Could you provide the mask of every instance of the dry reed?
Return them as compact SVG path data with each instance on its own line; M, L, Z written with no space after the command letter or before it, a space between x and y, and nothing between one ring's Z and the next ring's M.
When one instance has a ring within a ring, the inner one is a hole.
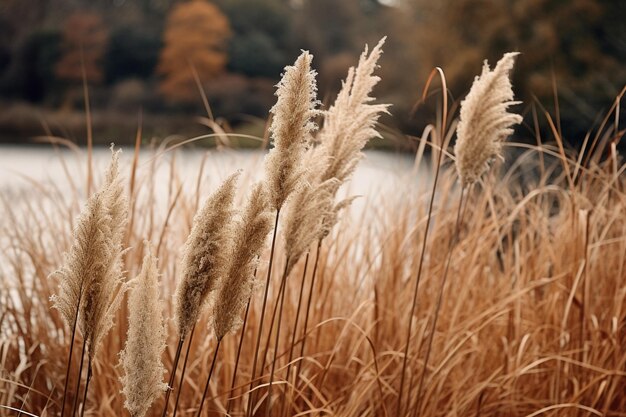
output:
M418 298L420 313L414 317L414 343L410 344L405 377L412 387L424 370L426 340L433 337L427 376L420 398L420 416L469 415L491 416L588 415L622 416L626 407L624 392L626 353L626 280L625 168L614 145L623 134L619 127L620 96L582 149L567 149L555 128L551 142L536 145L508 142L507 147L518 149L515 161L468 199L469 220L463 220L448 271L455 287L441 299L438 327L429 329L432 317L420 311L435 311L450 241L456 233L456 213L449 209L460 203L455 172L443 165ZM288 415L323 414L340 417L385 416L387 404L395 402L405 342L404 331L408 325L412 293L405 290L419 258L421 243L410 237L423 235L429 218L427 206L431 193L415 186L413 177L390 180L385 189L364 199L366 216L340 223L320 250L316 283L311 288L310 325L305 329L308 348L299 360L301 368L286 409ZM83 188L71 187L69 192L57 185L35 184L37 194L0 193L3 218L0 222L0 301L0 406L44 416L59 415L69 345L64 334L75 319L81 292L80 282L87 276L76 271L97 267L107 273L88 248L112 247L111 215L103 192L92 194L76 224ZM198 189L180 186L181 168L170 164L171 193L162 200L150 184L162 159L156 158L154 164L140 165L131 207L142 215L124 232L131 245L125 267L131 274L139 270L143 254L136 243L151 235L161 240L159 255L164 277L176 277L176 258L192 221ZM87 413L104 417L122 414L117 352L128 331L127 320L118 311L113 330L104 336L107 349L100 349ZM243 394L232 399L232 416L248 413L248 393L261 307L252 302L243 347L240 381ZM210 338L196 338L192 347L198 357L189 362L189 380L205 380L214 350ZM223 338L220 359L211 372L219 382L231 378L238 344L233 338ZM223 412L230 390L221 382L210 386L205 405L213 413ZM182 399L181 411L197 408L202 390L193 384ZM297 310L297 296L285 293L283 316L292 318ZM294 346L287 336L274 347L280 355ZM54 301L60 308L50 310L48 301L59 279L61 286ZM166 297L166 315L175 315L177 301ZM262 253L259 274L269 270L268 253ZM165 279L162 283L165 294L172 294L173 280ZM403 417L411 412L408 398L401 406ZM275 256L285 259L285 250L278 245ZM270 303L278 301L278 291L270 292ZM48 279L59 263L65 266ZM291 273L303 273L299 263Z

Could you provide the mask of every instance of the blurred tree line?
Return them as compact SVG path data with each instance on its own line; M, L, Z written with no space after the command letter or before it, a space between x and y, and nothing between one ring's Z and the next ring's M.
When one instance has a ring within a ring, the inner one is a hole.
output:
M284 66L291 63L302 48L312 50L319 75L320 97L326 102L338 88L349 66L354 65L365 43L372 44L387 34L388 38L379 74L384 78L375 95L381 100L392 103L394 118L383 121L405 132L416 133L434 116L429 112L410 113L433 66L443 67L453 98L462 98L486 58L493 63L506 51L522 51L514 77L515 94L526 103L539 103L550 110L554 105L552 85L557 82L563 130L573 138L588 130L626 83L626 4L624 0L174 0L1 0L0 5L0 97L5 104L23 100L42 107L71 110L82 108L82 80L88 81L94 109L114 109L130 116L141 108L148 113L201 114L203 107L197 84L206 90L214 114L236 125L252 116L264 118L273 103L274 86Z

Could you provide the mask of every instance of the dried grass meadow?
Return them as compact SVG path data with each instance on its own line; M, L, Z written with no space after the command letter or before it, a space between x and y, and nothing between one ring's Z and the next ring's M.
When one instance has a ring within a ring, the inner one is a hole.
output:
M504 141L520 121L508 77L516 55L508 53L492 71L487 67L462 104L449 102L445 92L424 99L441 98L437 120L420 139L413 172L406 175L406 185L369 196L362 210L352 212L340 186L349 180L367 141L375 136L378 116L389 109L369 96L378 81L374 74L381 43L351 71L334 105L322 113L317 102L310 54L304 53L283 75L267 136L274 145L265 158L265 179L255 185L250 171L234 174L201 165L194 179L181 176L172 157L167 184L155 184L155 169L179 145L149 150L138 146L117 165L117 152L107 173L94 169L88 156L86 178L67 177L67 185L31 184L38 197L20 201L1 195L0 264L0 414L28 416L217 415L248 416L626 416L626 194L623 163L616 146L624 132L618 123L621 95L577 150L566 147L559 132L558 118L536 109L526 118L546 118L553 128L549 139L536 134L537 145ZM425 91L446 90L444 73L435 69ZM149 162L140 164L139 155L149 154ZM167 189L166 198L158 198L158 189Z

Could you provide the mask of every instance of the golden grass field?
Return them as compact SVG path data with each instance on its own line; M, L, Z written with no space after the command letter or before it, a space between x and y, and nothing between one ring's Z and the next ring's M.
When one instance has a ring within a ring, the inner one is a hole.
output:
M278 299L285 252L279 223L262 343L252 402L250 387L263 293L262 289L270 260L269 236L257 269L258 287L251 300L245 329L223 337L204 406L205 415L285 416L626 416L626 167L615 147L624 132L618 121L620 96L603 120L575 150L564 145L555 117L540 113L555 127L549 137L536 136L536 146L509 141L505 147L506 163L497 162L488 174L461 192L450 143L457 123L457 105L444 103L436 122L420 137L415 170L404 177L406 184L366 196L362 210L342 213L337 225L318 247L316 240L287 278L279 344L273 343L277 326L268 318ZM50 301L60 284L49 277L63 262L63 253L69 249L77 217L88 196L104 181L104 173L96 169L86 178L67 178L67 184L31 184L36 196L19 202L7 194L1 195L0 252L0 415L60 416L71 331ZM134 158L127 155L119 171L130 206L124 236L123 268L128 279L138 275L145 252L143 239L151 240L159 264L161 297L168 337L163 362L168 380L177 344L174 297L182 248L202 202L229 173L201 164L193 177L182 175L172 161L166 183L154 183L154 172L177 147L153 149L136 148ZM118 354L124 348L128 326L128 305L123 301L93 365L93 377L83 414L102 417L126 415ZM196 415L217 342L208 328L210 312L202 313L191 345L178 415ZM255 175L244 170L234 205L240 208ZM80 356L74 352L67 402L73 404ZM410 321L417 270L423 254L423 264L414 313ZM165 402L160 395L147 415L160 416ZM442 140L444 151L436 191L430 187L437 170ZM408 326L412 326L404 382L402 376ZM306 330L303 311L296 311L311 298L311 308ZM273 357L275 361L271 408L267 403ZM241 350L236 381L232 379L241 339ZM151 163L135 163L146 153ZM75 352L83 339L77 331Z

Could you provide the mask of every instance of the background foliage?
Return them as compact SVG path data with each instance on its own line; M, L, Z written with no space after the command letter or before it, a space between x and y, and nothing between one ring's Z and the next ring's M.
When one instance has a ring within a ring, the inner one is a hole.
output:
M321 97L328 97L337 91L348 66L356 59L364 41L372 44L385 34L388 38L380 72L383 80L377 95L384 102L392 102L394 118L383 121L402 133L418 134L427 122L411 111L433 66L444 68L453 98L462 98L486 56L492 62L504 52L514 50L522 52L514 77L517 97L526 103L527 121L531 122L530 106L538 104L540 124L548 133L541 109L554 111L556 86L564 139L574 141L594 125L626 83L626 3L615 0L443 0L435 2L422 0L219 0L4 0L0 5L0 108L12 115L0 118L0 140L29 141L31 135L44 133L29 126L42 124L32 116L15 117L18 108L45 112L60 109L69 114L83 109L80 60L81 46L94 114L115 115L116 128L95 122L96 141L108 142L105 134L116 135L116 143L132 142L139 109L144 111L144 131L153 136L197 133L197 129L183 124L175 117L206 114L188 63L193 62L215 115L236 128L250 125L250 116L265 119L273 101L273 88L283 67L293 61L301 49L309 49L316 57L315 66L319 73ZM70 117L56 116L67 135L80 142L85 131L69 123ZM175 29L177 19L186 18L199 18L193 29Z

